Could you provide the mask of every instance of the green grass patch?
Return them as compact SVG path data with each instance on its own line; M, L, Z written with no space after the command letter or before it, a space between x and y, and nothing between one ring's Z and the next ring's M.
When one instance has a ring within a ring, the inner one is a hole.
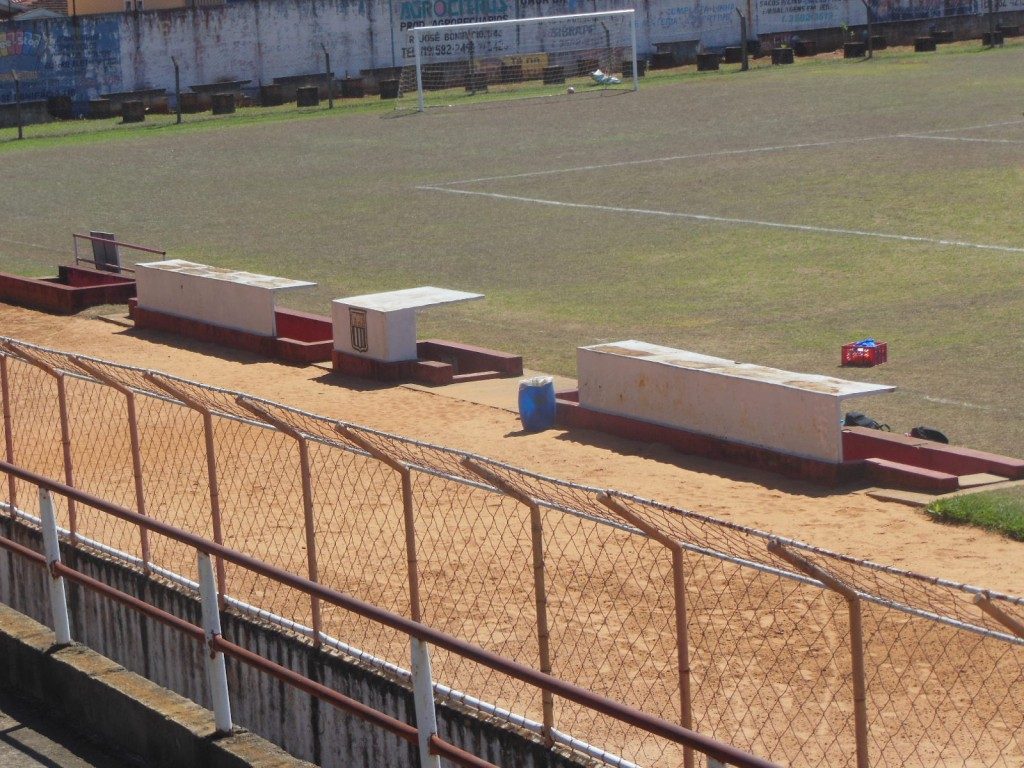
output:
M0 128L0 149L34 149L58 145L71 145L121 139L150 137L174 133L188 133L276 123L284 121L298 121L337 118L343 115L386 113L394 111L394 102L366 97L358 100L335 100L335 109L329 109L326 100L319 107L299 108L292 103L276 107L238 107L234 113L227 115L213 115L210 111L182 115L182 121L179 125L175 114L148 114L142 123L124 124L120 117L94 120L89 119L67 120L28 125L23 128L24 140L17 140L17 128Z
M970 525L998 533L1017 541L1024 541L1024 487L1012 489L970 494L936 501L926 508L926 513L937 520L949 523Z

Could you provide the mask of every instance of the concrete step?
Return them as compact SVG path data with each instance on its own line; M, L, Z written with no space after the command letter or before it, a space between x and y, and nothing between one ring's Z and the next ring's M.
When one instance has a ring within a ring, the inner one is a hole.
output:
M866 467L866 478L879 485L895 488L936 494L949 493L959 489L959 477L953 474L880 458L868 458L864 460Z

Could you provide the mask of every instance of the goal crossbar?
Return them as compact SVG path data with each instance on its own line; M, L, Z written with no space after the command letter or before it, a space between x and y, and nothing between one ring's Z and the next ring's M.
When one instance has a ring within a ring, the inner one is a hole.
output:
M426 34L435 34L441 31L448 33L475 29L520 26L531 23L545 24L562 22L596 20L619 17L629 19L631 75L632 91L639 90L639 78L636 53L637 47L636 9L620 9L620 10L542 16L479 22L471 22L417 27L410 30L413 38L414 56L418 102L417 111L425 112L425 91L423 81L422 37Z
M435 31L439 29L445 30L488 27L509 26L533 22L550 22L574 20L583 20L590 18L621 16L635 16L635 8L611 11L529 17L481 22L471 22L433 26L416 27L410 31L418 37L419 33Z

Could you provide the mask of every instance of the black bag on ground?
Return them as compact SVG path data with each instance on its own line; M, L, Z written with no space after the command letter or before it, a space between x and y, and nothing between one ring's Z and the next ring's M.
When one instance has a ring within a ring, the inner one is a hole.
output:
M890 427L886 424L880 423L861 412L846 412L844 420L844 426L854 426L881 430L886 431L890 431Z
M910 434L911 437L933 441L945 444L949 444L948 438L940 431L924 426L919 426L911 429Z

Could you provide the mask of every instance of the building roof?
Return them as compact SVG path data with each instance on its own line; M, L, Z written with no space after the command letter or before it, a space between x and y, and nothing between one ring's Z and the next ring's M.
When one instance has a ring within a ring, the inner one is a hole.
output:
M50 18L68 15L68 0L19 0L15 3L10 0L0 0L0 4L8 2L13 6L18 20L29 20L43 18ZM41 13L47 11L50 13Z
M44 8L36 7L19 14L14 18L18 21L27 21L43 19L62 18L66 16L66 13L60 13Z

